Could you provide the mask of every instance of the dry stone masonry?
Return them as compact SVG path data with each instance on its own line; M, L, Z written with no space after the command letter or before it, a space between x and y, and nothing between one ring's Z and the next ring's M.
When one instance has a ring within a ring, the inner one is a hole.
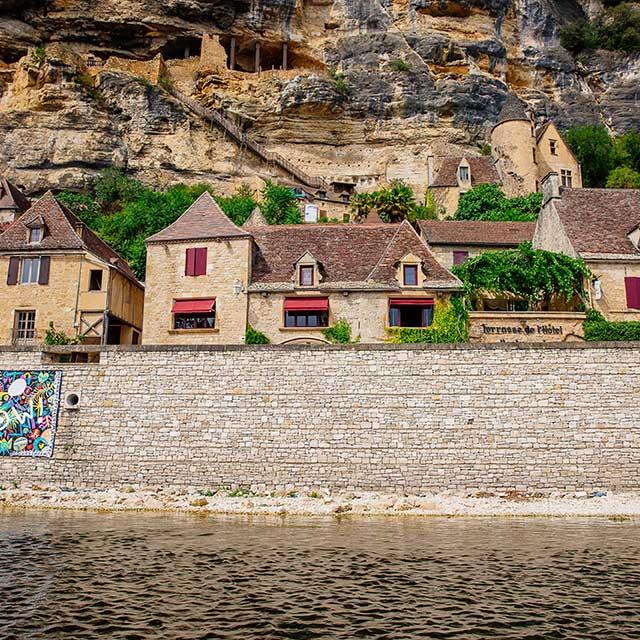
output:
M180 347L104 348L97 364L48 364L50 356L34 350L0 350L0 369L57 368L62 369L62 400L72 392L81 397L77 410L61 409L53 458L0 458L0 484L9 485L12 481L94 487L132 485L211 489L240 485L259 491L329 489L388 490L409 492L507 490L527 492L629 490L640 487L640 453L638 345L568 343L541 345L476 345L450 346L358 345L339 347Z

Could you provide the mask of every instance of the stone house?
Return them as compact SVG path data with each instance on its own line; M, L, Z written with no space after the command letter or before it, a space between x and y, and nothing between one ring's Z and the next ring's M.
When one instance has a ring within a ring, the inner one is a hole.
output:
M493 155L496 160L496 167L500 175L504 192L509 197L521 196L540 191L541 180L552 171L558 173L564 186L570 188L582 188L582 178L580 165L553 122L548 122L536 128L531 117L527 113L525 104L512 94L505 102L496 125L492 129L490 137Z
M108 344L137 344L141 337L144 289L124 260L51 195L47 193L0 234L0 268L6 275L0 282L0 344L26 344L41 341L50 322L69 336L82 336L84 342Z
M0 232L30 207L30 202L22 192L4 177L0 176Z
M307 223L315 223L328 220L347 222L351 220L350 202L352 193L346 189L336 190L333 185L314 189L298 184L281 181L280 184L284 184L290 187L298 200L303 221Z
M484 156L479 157L467 156L448 156L435 158L431 155L428 159L428 181L429 187L440 210L448 216L453 216L457 210L460 197L472 188L481 184L496 184L502 187L502 179L496 167L496 162L492 157Z
M561 186L561 176L552 172L542 182L543 202L534 237L534 247L582 258L593 273L596 279L588 284L591 305L611 321L640 320L640 190L612 189L571 189Z
M443 267L448 269L467 260L487 251L514 249L523 242L532 241L536 225L536 222L504 222L441 220L419 220L417 224L421 236L429 246L433 254Z
M438 263L427 245L408 222L400 224L334 224L269 226L261 223L257 212L246 227L240 229L228 219L209 194L205 193L175 223L148 239L144 342L161 344L200 343L242 343L247 325L263 333L274 343L325 341L322 331L342 317L350 323L354 335L366 342L385 341L387 326L426 327L432 323L435 303L461 288L459 280Z

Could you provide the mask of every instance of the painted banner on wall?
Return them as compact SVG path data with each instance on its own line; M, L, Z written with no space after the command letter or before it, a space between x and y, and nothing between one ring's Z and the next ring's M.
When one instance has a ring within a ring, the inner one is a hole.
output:
M52 455L55 435L57 426L60 397L61 371L45 370L41 371L0 371L0 456L19 456L48 457Z

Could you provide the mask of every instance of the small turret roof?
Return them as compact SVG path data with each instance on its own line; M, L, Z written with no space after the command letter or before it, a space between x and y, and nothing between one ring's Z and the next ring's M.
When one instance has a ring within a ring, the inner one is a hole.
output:
M226 215L208 192L204 192L175 222L146 240L147 243L175 242L193 240L203 240L219 238L250 237L249 233L236 226Z
M527 105L523 101L514 94L508 94L498 117L497 124L511 120L523 120L530 121L526 111Z

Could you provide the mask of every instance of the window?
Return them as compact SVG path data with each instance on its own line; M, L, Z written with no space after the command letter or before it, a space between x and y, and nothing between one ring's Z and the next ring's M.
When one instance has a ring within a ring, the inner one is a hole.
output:
M469 252L467 251L453 251L453 265L458 265L464 263L469 257Z
M460 166L459 169L459 178L461 182L468 182L469 180L469 167L465 166Z
M340 195L340 199L342 203L348 204L350 201L350 195L347 193L343 193Z
M403 276L404 286L418 286L418 269L417 265L403 265Z
M185 275L190 276L195 276L206 275L207 271L207 248L190 248L186 250L186 260Z
M36 338L35 329L36 310L29 310L27 311L16 311L15 315L14 336L14 342L18 343L33 340Z
M32 284L38 282L40 267L40 258L23 258L21 262L21 275L20 280L21 284Z
M640 309L640 277L625 277L625 284L627 307L631 309Z
M400 298L389 300L389 316L388 321L390 327L403 327L422 328L430 326L433 320L433 313L434 303L433 299L418 299Z
M322 200L326 199L327 197L327 192L323 190L319 190L317 193L317 197Z
M314 286L314 266L300 266L299 271L299 281L301 286Z
M215 298L209 298L207 299L175 300L172 311L173 315L173 329L178 330L215 329L216 311Z
M321 327L328 327L328 311L293 311L285 310L285 327L304 327L308 328Z
M103 274L102 270L90 270L89 287L89 291L100 291L102 288L102 280Z
M345 223L349 223L350 221L350 214L348 213L343 213L343 222Z
M29 244L39 244L42 240L44 235L44 231L42 227L38 227L30 229L29 234Z
M572 173L570 170L562 169L561 172L561 183L563 187L571 188L572 186Z
M549 140L550 149L550 153L553 155L557 155L557 141L552 139L553 140Z

